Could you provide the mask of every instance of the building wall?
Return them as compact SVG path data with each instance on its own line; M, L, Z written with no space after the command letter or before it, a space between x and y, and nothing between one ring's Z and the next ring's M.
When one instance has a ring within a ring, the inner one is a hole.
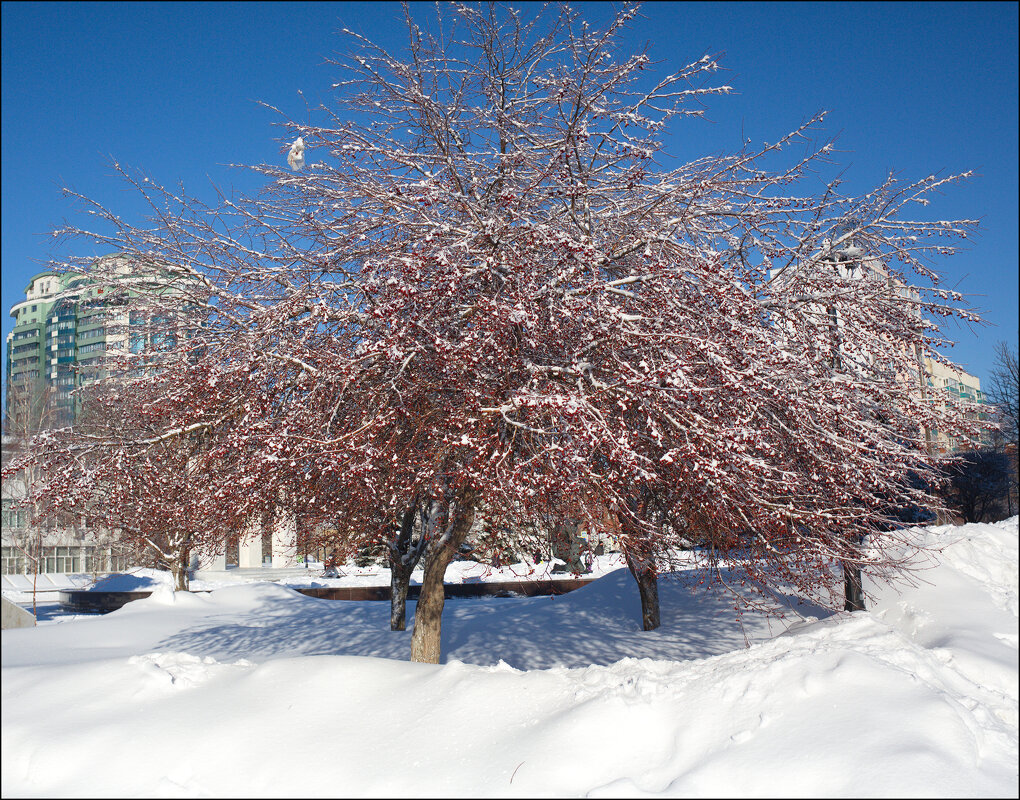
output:
M932 388L943 392L947 402L985 404L985 396L980 387L980 379L963 371L951 369L926 357L924 363L927 385ZM944 431L933 430L931 434L933 445L938 453L956 452L991 445L990 434L985 434L976 442L958 439L948 435ZM967 413L969 419L987 419L987 413L978 409Z
M61 525L35 519L32 510L20 504L26 493L26 479L23 474L6 478L2 486L2 526L0 532L1 553L0 570L1 574L66 573L87 572L92 573L114 571L132 566L137 560L134 554L118 545L115 533L105 528L90 529L79 521ZM14 441L6 437L3 443L3 456L6 463L13 455Z

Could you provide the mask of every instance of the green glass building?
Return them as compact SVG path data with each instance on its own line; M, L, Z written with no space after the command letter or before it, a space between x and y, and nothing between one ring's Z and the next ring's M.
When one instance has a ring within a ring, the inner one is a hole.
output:
M132 270L130 261L119 253L98 258L94 266L98 273L121 276L116 286L98 284L81 275L43 271L32 277L25 291L25 300L14 305L10 311L16 325L7 338L5 432L15 436L72 424L78 411L72 390L101 375L104 356L116 353L139 352L165 344L172 335L170 321L153 312L151 298L181 291L169 278L140 276Z

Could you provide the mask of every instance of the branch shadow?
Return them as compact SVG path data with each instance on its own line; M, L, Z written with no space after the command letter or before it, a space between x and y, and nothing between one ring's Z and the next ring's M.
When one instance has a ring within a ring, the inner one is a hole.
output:
M664 577L659 582L662 624L656 631L641 631L641 608L636 584L626 570L618 570L578 590L559 596L516 598L448 598L443 616L442 639L443 663L453 660L485 666L503 662L522 670L611 664L628 657L676 660L698 659L729 652L780 634L788 625L748 611L738 620L732 597L724 593L693 589L690 579ZM407 660L416 602L408 601L408 631L389 631L389 602L372 601L339 601L311 598L281 586L248 586L243 591L255 594L240 610L204 618L199 625L176 633L159 642L157 649L195 653L222 661L321 655L352 655ZM833 612L807 602L789 598L790 609L798 602L797 615L823 618ZM229 604L231 587L213 593Z

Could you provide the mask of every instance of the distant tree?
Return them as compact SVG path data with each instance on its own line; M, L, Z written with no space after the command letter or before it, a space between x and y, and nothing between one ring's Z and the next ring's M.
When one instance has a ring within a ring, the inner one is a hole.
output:
M218 339L222 331L193 306L193 299L183 295L165 300L159 318L177 321L160 332L161 346L132 352L121 347L103 360L93 380L74 392L81 409L74 425L42 432L29 440L20 456L4 470L30 470L39 478L30 485L26 500L49 520L70 514L92 526L117 529L120 542L136 547L173 575L175 590L187 590L192 553L224 551L227 532L237 531L245 519L276 501L281 492L281 481L272 482L264 473L257 482L242 473L252 438L261 432L254 420L265 423L273 417L266 405L268 393L258 391L259 365L272 359L238 335ZM114 277L97 272L89 276L99 284ZM226 351L213 345L230 340L236 349ZM130 331L110 330L113 337L125 337ZM144 303L138 303L134 313L143 314Z
M996 354L986 391L989 402L995 407L994 418L999 427L994 436L995 449L1007 455L1009 472L1005 496L1008 515L1012 515L1017 510L1018 482L1020 475L1020 443L1018 439L1018 419L1020 415L1020 366L1016 347L1011 347L1006 341L999 341L995 349Z
M1006 498L1009 490L1010 470L1009 456L1001 450L982 449L964 453L946 468L948 479L948 500L951 506L961 514L967 523L995 521L1001 518L1006 505Z
M5 468L3 473L4 495L3 546L12 548L25 566L30 568L32 575L32 613L37 616L37 595L39 574L44 571L42 563L42 548L43 530L36 517L36 509L24 501L28 488L35 482L36 474L30 467L17 470L9 469L10 465L22 457L28 440L24 437L5 435L2 445L3 464Z
M29 437L40 430L54 426L58 421L58 416L54 406L55 390L51 385L41 381L27 382L21 379L8 386L8 396L3 428L5 435L22 442L27 441Z
M1018 422L1020 418L1020 365L1016 346L1011 347L1006 341L999 341L995 349L995 358L986 391L989 401L998 407L1003 433L1007 441L1017 445Z
M14 467L33 469L40 478L30 486L28 496L43 518L56 519L70 514L93 527L103 526L117 529L122 543L136 545L160 567L171 571L176 590L187 590L191 552L207 541L211 529L215 531L214 514L202 513L210 501L205 492L213 482L202 470L203 437L200 428L188 435L164 436L161 426L166 403L156 412L117 397L104 397L94 392L78 425L40 435Z

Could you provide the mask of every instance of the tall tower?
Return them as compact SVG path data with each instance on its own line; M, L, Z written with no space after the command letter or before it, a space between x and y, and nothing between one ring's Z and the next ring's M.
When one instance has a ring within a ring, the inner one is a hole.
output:
M72 391L103 374L104 357L116 353L140 353L151 347L172 344L173 314L152 313L152 298L180 292L179 282L156 275L139 275L128 258L118 253L100 257L94 265L97 273L107 276L101 284L81 275L43 271L32 277L25 293L27 298L13 306L10 312L16 323L7 338L7 401L4 417L4 433L17 437L74 423L79 408Z
M50 339L48 335L49 321L56 299L65 289L65 277L51 271L44 271L32 277L25 291L26 298L12 307L10 313L15 321L15 328L8 334L6 353L7 403L5 411L4 431L15 436L22 435L50 426L51 394L48 378L49 369Z

